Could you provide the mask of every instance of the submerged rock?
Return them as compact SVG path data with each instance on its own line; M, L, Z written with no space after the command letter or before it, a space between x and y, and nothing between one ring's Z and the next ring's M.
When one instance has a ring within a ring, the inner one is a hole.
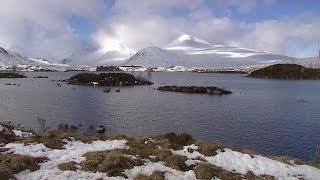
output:
M48 76L34 76L36 77L32 77L35 78L48 78Z
M101 133L101 134L105 133L105 127L101 125L95 129L96 134L97 133Z
M107 93L111 91L111 88L107 87L108 88L102 89L104 90L102 91Z
M162 86L157 89L157 90L164 91L180 92L185 93L190 93L207 94L218 95L231 94L232 92L228 90L216 87L205 87L187 86Z
M68 84L79 85L85 85L112 86L121 86L142 85L152 85L153 83L149 81L135 78L133 75L125 73L102 73L98 74L90 73L81 73L74 76L67 80Z
M248 77L257 78L279 79L320 79L320 69L307 68L303 66L295 64L275 64L262 69L257 70L252 72L248 75Z

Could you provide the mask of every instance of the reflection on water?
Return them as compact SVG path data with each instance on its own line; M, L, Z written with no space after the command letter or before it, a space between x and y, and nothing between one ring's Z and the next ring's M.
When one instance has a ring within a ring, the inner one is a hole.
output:
M108 133L119 133L137 137L170 132L186 132L191 134L196 138L210 142L221 142L226 144L252 148L261 153L276 155L288 155L307 160L311 159L316 146L320 144L320 108L320 85L319 81L272 80L254 79L247 78L242 75L199 74L193 73L153 73L148 75L155 84L150 86L121 87L120 93L116 93L114 87L110 93L102 93L103 87L76 86L60 83L62 87L57 86L57 82L51 80L66 79L78 72L56 72L38 73L25 73L29 77L44 75L49 76L49 79L0 79L0 121L11 121L17 124L19 123L24 127L38 129L37 117L46 118L48 127L57 127L59 123L67 123L71 125L81 125L82 130L86 130L89 125L105 125ZM224 96L217 96L194 94L187 94L168 92L160 92L154 89L163 84L213 86L226 87L235 93ZM20 84L22 86L5 86L7 82ZM143 74L139 76L148 77Z

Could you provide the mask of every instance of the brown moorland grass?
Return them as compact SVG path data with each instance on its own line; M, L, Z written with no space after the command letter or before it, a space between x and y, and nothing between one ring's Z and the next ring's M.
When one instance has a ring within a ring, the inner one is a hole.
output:
M194 143L195 141L190 134L183 133L179 135L174 134L176 133L167 133L167 134L156 136L154 138L155 140L160 139L165 139L169 141L169 148L176 150L182 149L184 146L189 145ZM164 146L163 148L165 148Z
M165 179L164 172L156 171L155 171L149 176L141 174L139 174L133 179L136 180L163 180Z
M185 164L185 162L188 158L184 156L174 155L170 155L172 156L167 157L165 161L165 165L172 168L177 170L180 171L187 171L191 169Z
M183 147L184 146L192 144L195 140L191 136L187 134L183 134L177 135L174 133L169 133L167 134L155 136L151 138L145 138L137 140L133 139L129 139L128 142L129 149L127 150L127 154L138 156L145 159L150 159L149 156L154 155L155 155L160 152L157 151L160 149L166 149L169 151L168 149L182 149ZM166 159L162 159L163 162Z
M89 143L98 140L112 140L116 139L120 140L125 139L128 141L127 145L129 149L119 149L107 151L89 152L83 156L87 159L80 164L82 170L94 172L104 172L108 174L108 176L126 176L122 173L126 169L130 169L136 166L142 165L144 163L143 159L148 159L152 161L164 161L166 166L167 166L180 171L194 170L197 176L202 177L204 179L210 179L215 176L221 179L236 179L240 177L248 179L273 179L273 177L267 176L258 177L251 172L249 172L244 176L234 173L226 171L218 167L205 163L201 163L191 166L187 166L184 162L188 159L184 156L174 155L170 149L174 149L178 150L183 148L183 146L194 144L200 148L197 151L206 156L213 156L217 154L216 151L226 147L247 154L256 154L252 151L244 150L237 148L229 147L219 144L210 144L194 140L190 135L186 134L177 135L173 133L167 133L169 134L160 135L148 138L137 139L129 138L122 135L118 135L106 136L108 135L90 136L73 134L72 136L75 140L79 140L85 143ZM1 155L0 160L0 177L13 177L13 174L25 169L36 170L35 167L39 168L37 164L41 161L37 158L27 157L26 159L19 155ZM44 143L47 147L60 149L63 148L63 139L72 139L68 133L62 133L52 132L50 133L45 133L39 136L28 137L24 138L17 138L17 142L32 143L37 142ZM69 170L73 171L77 170L75 162L67 162L59 165L58 168L65 171ZM278 156L270 158L289 164L292 159L297 164L301 164L303 162L293 158L283 156L281 157ZM144 179L153 179L157 178L161 179L165 174L162 172L155 172L150 176L140 175L135 178ZM12 160L17 165L8 165ZM129 154L138 157L136 158L128 157ZM314 166L320 168L319 164L314 164ZM194 152L193 148L187 151ZM157 156L153 159L148 156Z
M92 135L90 136L79 134L62 133L57 131L52 131L54 132L49 132L34 136L28 137L18 138L14 139L18 142L27 143L25 144L37 142L42 143L47 147L53 149L62 149L64 145L63 139L71 140L71 137L84 143L91 143L92 141L103 140L118 140L129 139L127 136L123 135L108 135L110 136L104 135L98 135L96 136Z
M268 158L278 161L279 161L286 164L293 165L293 164L300 165L306 164L305 162L299 159L294 158L287 156L269 156Z
M240 180L244 179L253 180L260 180L264 179L269 180L275 179L273 177L269 176L257 176L252 173L253 172L249 172L245 175L242 175L237 173L233 173L225 170L221 168L210 164L205 163L201 163L196 166L193 169L195 173L197 178L200 179L206 180L210 180L215 177L225 180Z
M157 156L156 159L158 161L165 161L168 157L172 155L172 152L170 150L166 149L159 149L155 151L155 155Z
M4 123L0 122L0 126L2 127L2 131L0 131L0 144L5 144L15 141L17 138L14 134L12 130L15 128L10 124L8 123Z
M206 156L213 156L217 155L217 152L216 151L223 148L224 147L220 144L210 144L198 141L195 144L199 147L198 152Z
M77 164L76 162L72 161L68 162L66 162L58 165L58 169L59 169L63 171L76 171L77 169L75 165Z
M69 136L66 135L61 133L51 132L47 132L49 133L42 133L44 134L34 136L17 139L17 142L21 142L26 144L31 143L37 142L42 143L48 148L55 149L62 149L64 144L62 139L66 139L70 140Z
M44 157L41 157L35 158L30 156L11 154L0 154L0 179L7 179L14 178L14 174L18 173L27 169L29 169L31 171L35 171L39 169L39 167L38 163L41 163L48 159Z
M109 150L111 151L106 151L90 152L85 154L86 160L84 161L80 164L82 169L82 170L94 172L104 172L108 174L108 176L125 176L123 173L125 169L130 169L134 167L134 166L138 166L143 165L143 160L139 158L135 158L135 159L129 157L123 154L123 150Z

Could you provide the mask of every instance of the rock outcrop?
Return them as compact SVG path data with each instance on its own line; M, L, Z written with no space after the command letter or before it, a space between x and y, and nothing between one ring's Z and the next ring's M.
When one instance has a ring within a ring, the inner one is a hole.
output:
M135 78L133 75L125 73L102 73L98 74L90 73L81 73L71 77L68 81L67 79L68 84L79 85L88 85L109 86L123 86L142 85L152 85L153 83L149 81Z
M231 94L232 92L228 90L216 87L205 87L187 86L162 86L158 88L157 89L157 90L164 91L170 91L174 92L189 93L205 94L218 95Z
M247 77L258 78L279 79L320 79L320 69L318 69L308 68L300 65L294 64L275 64L262 69L257 70L252 72Z

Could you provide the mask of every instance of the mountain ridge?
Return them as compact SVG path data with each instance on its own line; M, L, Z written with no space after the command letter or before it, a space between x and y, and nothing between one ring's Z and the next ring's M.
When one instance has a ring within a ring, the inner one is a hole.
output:
M216 67L222 68L223 67L248 66L261 64L268 63L278 63L290 60L296 58L281 55L269 54L261 51L245 48L233 47L224 45L212 44L206 41L196 37L187 34L183 34L183 35L177 38L166 46L165 48L159 48L157 49L148 47L143 49L139 51L128 60L128 65L137 65L147 67L152 67L159 66L166 67L175 65L176 66L196 67L200 68L211 67L209 68Z

